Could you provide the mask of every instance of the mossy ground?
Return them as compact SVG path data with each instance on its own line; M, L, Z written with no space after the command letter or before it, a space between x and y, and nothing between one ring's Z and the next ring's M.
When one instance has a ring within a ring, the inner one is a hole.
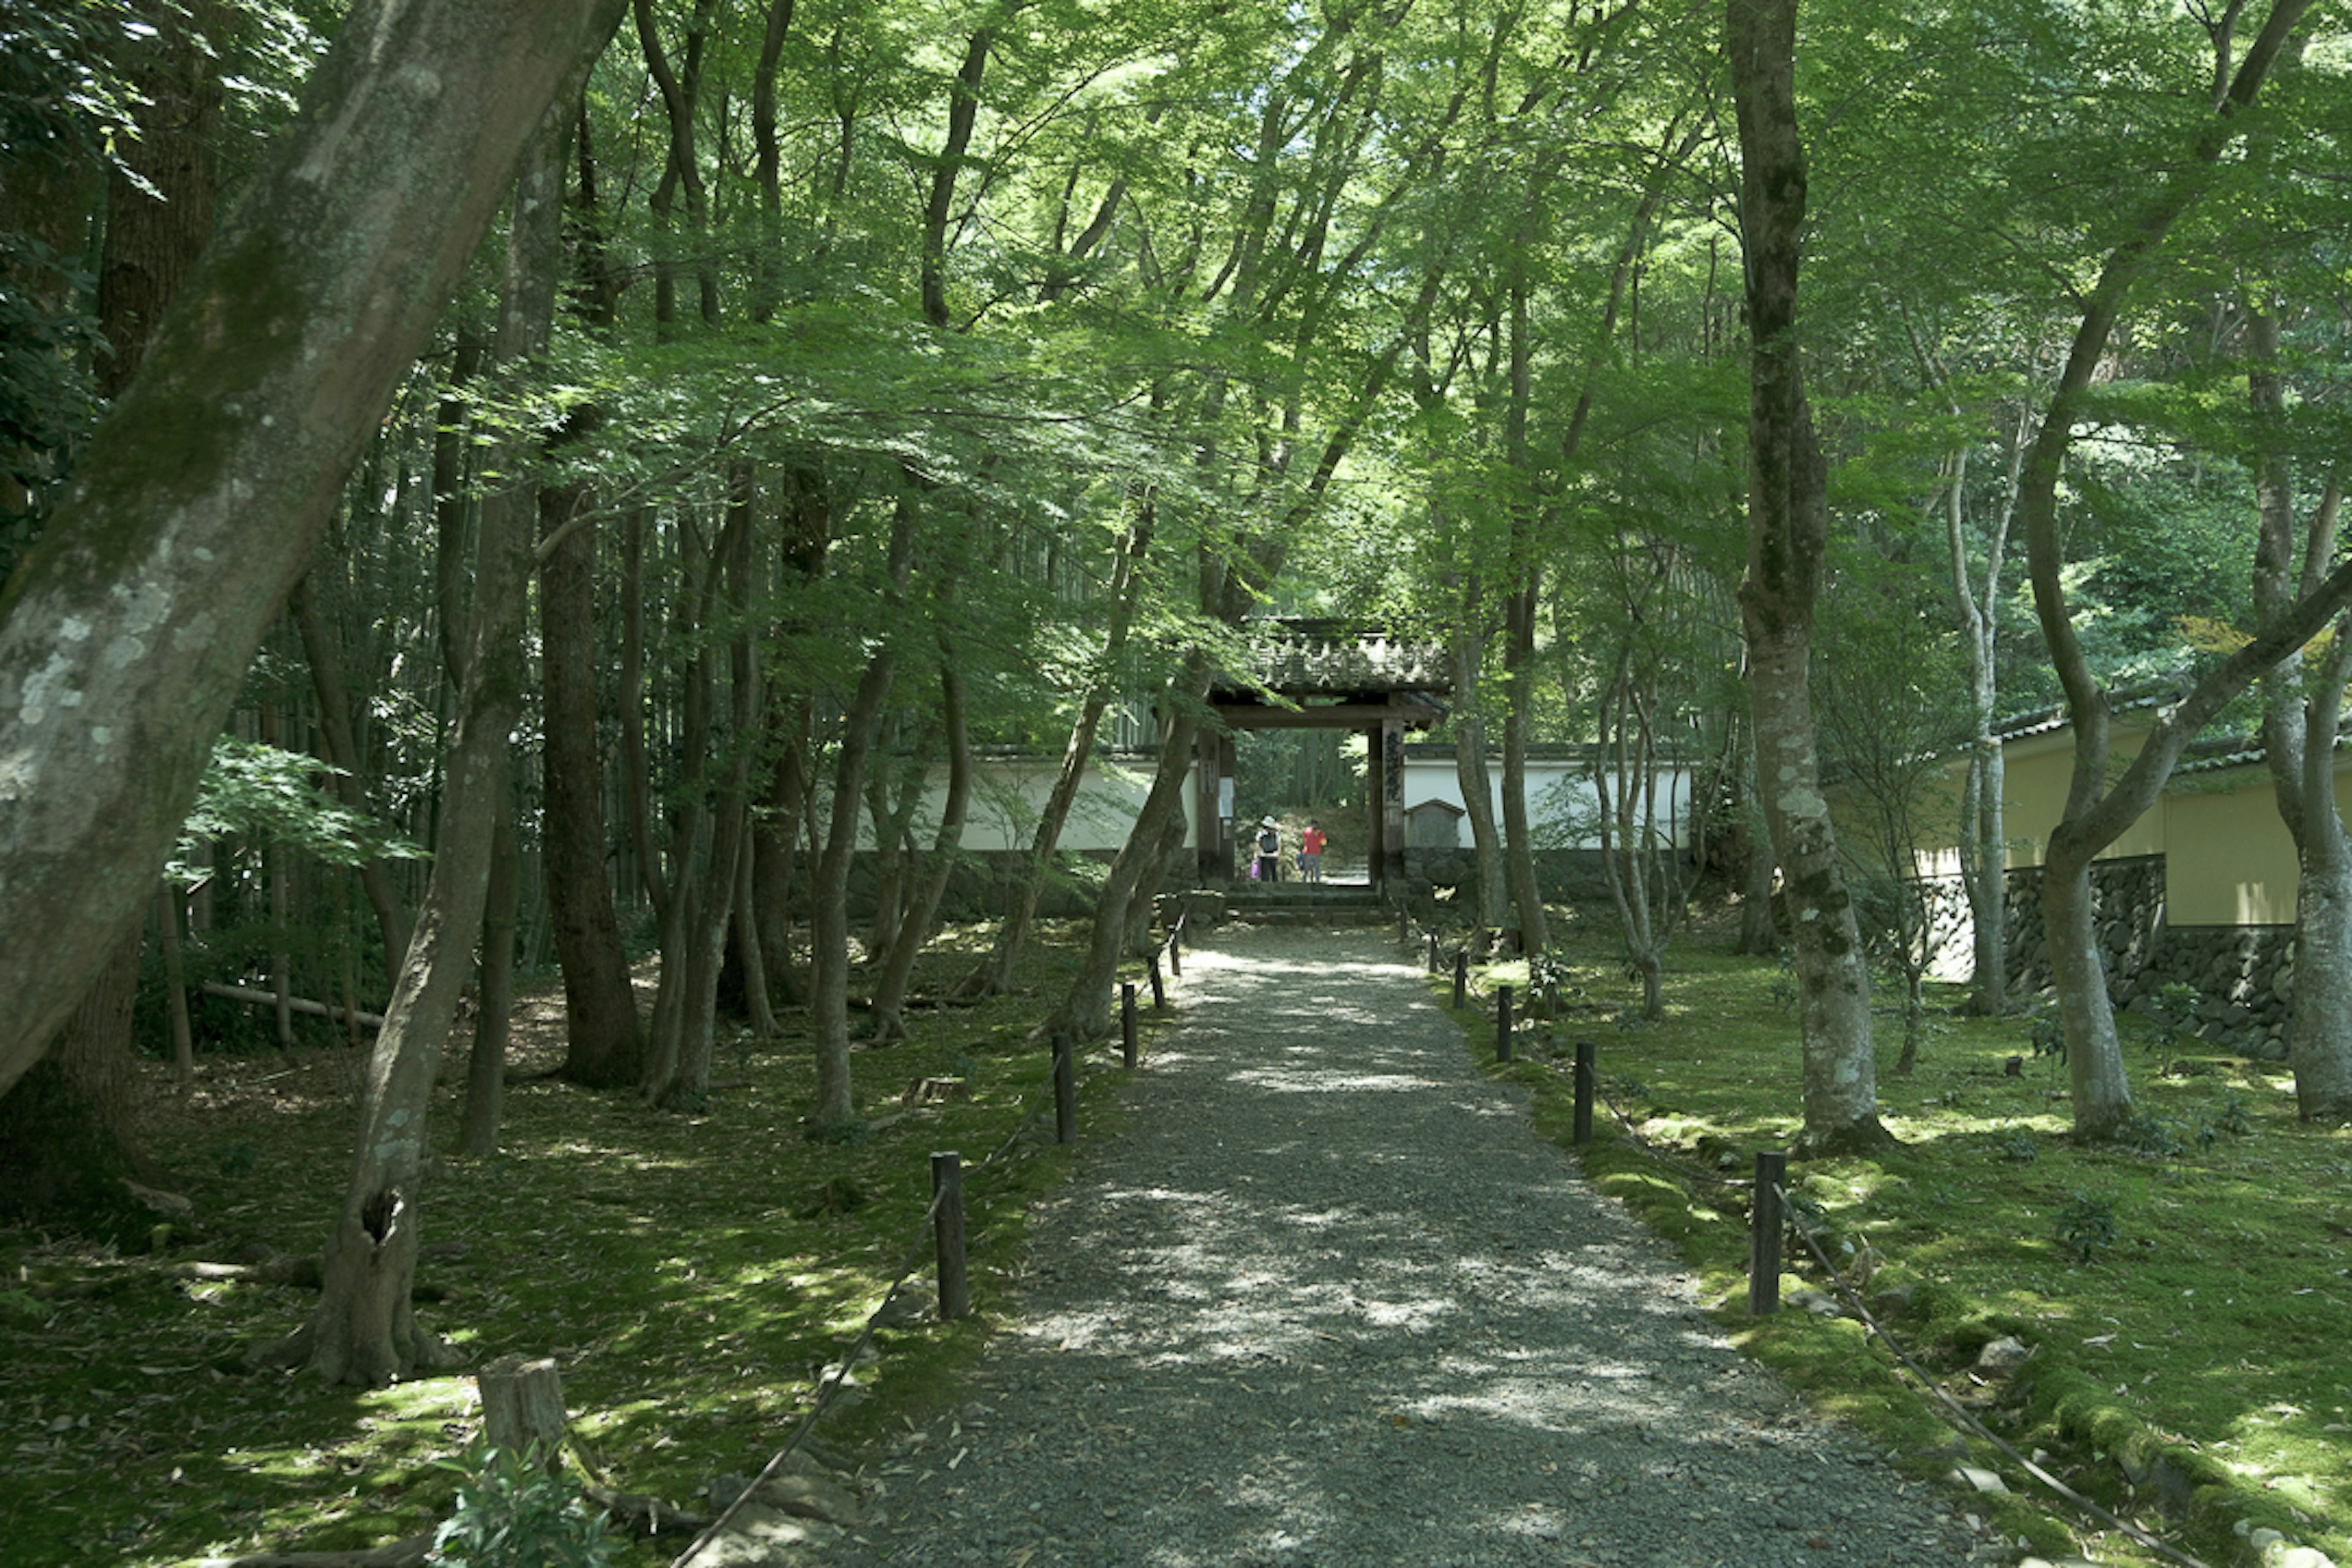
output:
M1814 1213L1823 1244L1841 1271L1875 1268L1875 1287L1910 1285L1913 1305L1888 1323L1897 1339L2006 1441L2110 1509L2220 1563L2239 1561L2243 1520L2352 1563L2352 1365L2344 1352L2352 1297L2351 1130L2302 1124L2283 1065L2248 1062L2188 1037L2159 1046L2143 1019L2124 1019L2141 1146L2080 1146L2072 1139L2064 1066L2033 1055L2026 1020L1959 1017L1955 991L1942 994L1916 1073L1893 1077L1901 1024L1878 1018L1881 1117L1901 1143L1871 1155L1792 1162L1788 1190ZM2031 1498L2042 1489L1989 1445L1961 1438L1855 1321L1788 1310L1759 1321L1747 1312L1747 1179L1758 1151L1789 1148L1800 1127L1800 1046L1781 973L1771 963L1730 957L1702 931L1671 956L1664 1021L1621 1027L1638 994L1601 923L1568 921L1565 1016L1520 1037L1523 1063L1499 1069L1536 1088L1541 1130L1570 1142L1573 1041L1595 1040L1604 1104L1582 1162L1600 1187L1628 1204L1689 1259L1708 1304L1746 1349L1896 1454L1912 1473L1940 1479L1960 1461L1998 1471L2020 1495L1964 1502L2040 1550L2125 1565L2158 1561L2115 1531ZM2013 1334L2033 1352L2014 1380L1973 1372L1979 1349ZM1827 1284L1809 1257L1790 1262L1783 1288ZM1528 981L1522 963L1476 972L1485 987ZM1472 1048L1492 1054L1492 1020L1465 1018Z
M1791 1190L1814 1207L1833 1258L1875 1254L1878 1282L1913 1285L1915 1305L1889 1325L1962 1401L2074 1485L2219 1562L2234 1561L2232 1526L2250 1518L2352 1562L2352 1375L2344 1359L2352 1132L2299 1124L2284 1075L2185 1043L2128 1049L2150 1150L2077 1147L2069 1137L2063 1068L2031 1054L2026 1023L1938 1015L1915 1075L1880 1078L1883 1115L1902 1147L1791 1166ZM858 1143L809 1143L801 1133L814 1078L804 1035L723 1046L709 1113L684 1118L542 1079L509 1090L503 1153L488 1162L449 1161L424 1196L427 1240L464 1242L467 1255L421 1268L426 1321L480 1361L506 1352L556 1357L577 1428L614 1484L685 1501L712 1475L757 1466L789 1430L918 1240L932 1150L957 1148L976 1164L1039 1105L1050 1063L1032 1034L1067 954L1047 942L1023 996L912 1015L913 1041L856 1057L861 1104L881 1119L915 1079L962 1077L971 1096L907 1110ZM145 1142L199 1209L200 1228L142 1255L0 1231L0 1400L11 1486L0 1489L0 1531L11 1564L160 1563L265 1548L365 1546L431 1526L477 1420L464 1376L428 1377L373 1394L240 1370L244 1345L297 1327L314 1298L303 1289L194 1279L186 1265L254 1246L315 1251L339 1199L352 1124L353 1058L328 1049L209 1058L194 1098L150 1086ZM1786 1147L1798 1127L1798 1047L1775 965L1721 955L1701 931L1671 957L1665 1021L1634 1028L1615 1022L1636 994L1601 927L1569 919L1568 1016L1524 1035L1514 1076L1536 1088L1539 1128L1569 1142L1570 1043L1597 1039L1605 1105L1586 1169L1684 1252L1728 1331L1819 1403L1866 1429L1915 1473L1940 1477L1963 1458L2004 1474L2019 1496L1963 1502L2042 1550L2134 1565L2156 1559L2033 1496L2030 1481L1988 1446L1962 1441L1851 1321L1746 1315L1746 1178L1759 1149ZM827 1415L816 1441L851 1456L947 1396L1006 1301L1028 1206L1066 1167L1050 1143L1030 1141L967 1187L975 1319L887 1330L854 1404ZM1976 1350L2006 1333L2034 1347L2015 1381L1971 1375ZM525 1005L523 1066L549 1059L558 1004ZM934 988L963 972L986 932L964 931L926 963ZM1108 1054L1085 1075L1088 1136L1115 1113ZM1470 1049L1491 1053L1492 1025L1465 1019ZM454 1086L436 1112L445 1147L456 1123ZM1481 983L1525 982L1525 966L1494 966ZM1881 1019L1882 1064L1895 1058L1897 1025ZM1822 1283L1804 1261L1783 1284Z
M1045 931L1022 994L973 1006L910 1011L911 1041L854 1058L865 1136L815 1143L802 1135L814 1076L806 1033L721 1045L707 1115L658 1113L629 1095L588 1093L549 1078L509 1088L501 1153L485 1162L446 1158L422 1198L426 1243L463 1243L466 1256L420 1266L421 1316L478 1363L504 1352L556 1358L577 1434L615 1486L687 1504L712 1476L755 1470L800 1421L819 1383L924 1238L933 1151L964 1154L973 1318L879 1331L879 1354L816 1430L820 1446L852 1454L952 1391L955 1370L979 1353L1018 1262L1025 1210L1068 1164L1051 1141L1050 1050L1031 1031L1065 983L1071 931ZM10 1485L0 1489L0 1538L9 1564L158 1564L247 1551L367 1546L430 1528L446 1510L456 1478L435 1463L460 1453L478 1425L467 1376L428 1376L373 1393L242 1369L245 1346L296 1329L317 1298L300 1288L197 1278L190 1266L257 1247L314 1254L328 1231L349 1162L358 1062L324 1046L295 1053L205 1057L197 1092L181 1100L160 1068L147 1089L142 1138L199 1214L198 1228L142 1254L0 1230L0 1399ZM560 994L522 1007L518 1066L545 1066L559 1055ZM938 991L971 968L989 932L960 931L928 956L918 984ZM1082 1127L1099 1134L1114 1111L1115 1045L1082 1072ZM446 1063L435 1128L444 1150L453 1142L463 1060ZM961 1079L970 1097L900 1108L907 1085L928 1077ZM974 1171L1043 1101L1045 1116L996 1165ZM626 1562L665 1563L669 1552L641 1544ZM931 1300L929 1254L911 1285Z

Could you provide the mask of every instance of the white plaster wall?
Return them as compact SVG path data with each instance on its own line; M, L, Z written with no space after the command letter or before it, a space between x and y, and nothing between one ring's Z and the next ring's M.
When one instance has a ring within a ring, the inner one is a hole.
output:
M1598 799L1587 764L1562 759L1529 760L1526 771L1530 818L1539 847L1598 849L1601 842L1589 825L1598 813ZM1404 806L1407 811L1428 800L1443 801L1458 808L1466 808L1453 757L1406 757ZM1687 771L1678 770L1659 779L1661 817L1670 820L1675 843L1682 842L1686 832L1691 780ZM1502 770L1499 756L1489 760L1491 805L1499 829L1502 816ZM1464 847L1469 847L1466 823L1462 829Z
M974 781L961 847L974 853L1027 849L1059 768L1059 758L984 757L975 759ZM1144 755L1097 761L1089 769L1057 847L1072 852L1115 851L1123 845L1135 816L1149 792L1157 759ZM946 797L945 768L934 768L916 816L914 833L918 845L929 848ZM1184 800L1188 844L1194 841L1192 827L1195 797L1189 773ZM874 848L870 816L861 816L859 847Z

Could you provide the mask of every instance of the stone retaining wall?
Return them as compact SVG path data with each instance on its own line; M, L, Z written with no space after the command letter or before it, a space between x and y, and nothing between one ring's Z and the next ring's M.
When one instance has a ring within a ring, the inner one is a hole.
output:
M2262 1059L2285 1059L2284 1033L2293 981L2294 930L2292 926L2173 926L2166 919L2164 867L2161 856L2098 861L2091 871L2097 939L2114 1005L2145 1014L2154 1012L2157 994L2166 985L2184 982L2198 992L2193 1030L2207 1040ZM2012 870L2007 879L2007 953L2012 985L2021 993L2039 992L2050 984L2041 911L2041 870L2037 868Z

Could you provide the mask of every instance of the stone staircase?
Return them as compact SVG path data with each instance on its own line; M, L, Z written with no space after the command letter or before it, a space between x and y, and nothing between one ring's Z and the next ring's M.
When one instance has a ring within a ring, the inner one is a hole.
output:
M1375 926L1391 922L1396 917L1376 889L1365 881L1309 883L1292 879L1268 886L1242 879L1227 889L1199 889L1181 896L1195 920L1211 924L1239 922L1263 926Z

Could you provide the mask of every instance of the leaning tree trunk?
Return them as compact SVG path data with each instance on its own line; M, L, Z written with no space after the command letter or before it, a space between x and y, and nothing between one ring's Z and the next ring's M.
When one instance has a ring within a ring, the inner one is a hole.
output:
M1122 539L1113 570L1110 607L1103 653L1103 674L1091 683L1074 721L1062 760L986 963L964 980L960 989L967 996L1000 994L1011 989L1015 966L1026 942L1063 832L1085 779L1102 717L1113 694L1117 669L1126 645L1143 583L1140 566L1156 527L1156 502L1146 497L1136 522Z
M446 752L436 855L427 890L369 1062L360 1131L341 1209L326 1244L321 1299L308 1324L289 1340L257 1352L260 1360L306 1366L330 1382L380 1386L446 1360L447 1352L414 1316L410 1292L420 1237L419 1191L432 1090L483 919L500 801L511 796L509 737L522 710L524 630L534 515L530 491L512 486L482 507L474 595L456 729ZM544 114L525 154L508 251L500 358L516 364L545 345L560 255L559 201L569 117L560 109Z
M457 730L446 753L441 826L430 882L369 1064L359 1136L342 1207L326 1245L323 1293L307 1326L289 1340L257 1353L269 1363L303 1365L331 1382L379 1386L444 1362L446 1352L415 1320L409 1298L421 1227L418 1200L431 1092L482 920L499 793L509 789L508 738L521 711L520 651L530 531L522 507L485 507L472 629Z
M135 88L138 135L126 140L106 183L107 218L100 262L99 325L109 349L93 369L99 392L110 401L126 392L164 310L194 264L211 230L215 185L213 151L221 98L217 55L208 43L224 18L213 0L190 7L143 0L131 10L152 28L122 62ZM97 1234L123 1235L148 1218L131 1203L121 1181L138 1162L126 1131L133 1055L131 1017L143 942L145 900L121 921L109 957L60 1032L47 1061L12 1092L0 1077L0 1205L19 1220L41 1220ZM155 865L144 870L152 888Z
M2062 470L2126 299L2175 226L2211 184L2208 173L2237 141L2254 97L2288 47L2309 0L2277 0L2259 34L2249 44L2210 116L2187 149L2173 149L2163 181L2106 258L2087 294L2066 361L2023 468L2017 510L2023 525L2037 617L2074 728L2074 767L2063 818L2051 834L2044 879L2044 930L2072 1079L2074 1131L2087 1141L2112 1137L2130 1120L2131 1105L2102 963L2095 946L2062 952L2062 943L2089 943L2094 936L2087 879L2091 861L2155 803L2188 741L2255 677L2317 632L2352 588L2352 566L2328 577L2247 645L2202 674L2187 696L2158 717L2132 762L2110 778L2108 700L2075 634L2065 583L2065 547L2057 494ZM2063 920L2050 913L2053 888Z
M1797 291L1807 176L1796 116L1793 62L1796 0L1728 0L1728 41L1742 156L1741 205L1751 351L1748 565L1738 594L1748 649L1749 699L1767 813L1790 907L1803 1050L1804 1145L1822 1151L1885 1142L1876 1114L1875 1069L1864 958L1820 773L1817 727L1811 700L1810 667L1814 607L1827 552L1826 468L1807 408L1796 331Z
M0 768L19 785L0 795L0 1089L37 1059L152 890L154 869L178 829L250 658L336 503L341 479L365 445L504 195L516 155L570 67L594 55L618 16L615 0L362 0L306 84L303 106L165 320L136 381L93 437L68 497L12 581L0 622L0 708L10 713ZM48 721L72 696L74 722Z
M1206 655L1196 651L1186 654L1178 676L1165 689L1160 747L1153 782L1125 841L1113 859L1098 898L1087 951L1079 971L1045 1026L1086 1041L1107 1037L1112 1027L1111 988L1132 922L1133 906L1147 877L1159 871L1162 837L1171 820L1181 823L1183 795L1199 724L1198 710L1209 693L1211 672Z

